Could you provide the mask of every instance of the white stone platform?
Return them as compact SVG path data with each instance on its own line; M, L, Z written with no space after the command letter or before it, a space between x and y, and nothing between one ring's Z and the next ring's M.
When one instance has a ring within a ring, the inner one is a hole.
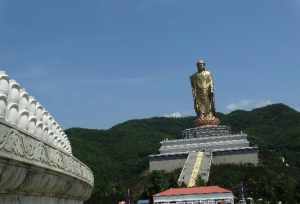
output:
M72 155L72 149L69 140L61 127L50 114L44 109L42 105L26 92L16 81L9 79L5 72L0 71L0 204L81 204L90 197L94 184L94 178L91 170L84 164Z
M161 146L159 149L159 154L149 155L149 171L162 170L170 172L181 168L182 170L178 180L179 184L185 183L188 186L192 186L195 184L195 180L199 175L206 182L208 181L211 164L241 164L250 163L256 165L258 164L258 148L250 146L250 143L247 138L247 134L244 133L232 134L229 126L214 126L212 127L199 127L187 129L182 132L183 139L169 140L164 140L160 142ZM201 159L197 159L200 153L207 156L202 156Z

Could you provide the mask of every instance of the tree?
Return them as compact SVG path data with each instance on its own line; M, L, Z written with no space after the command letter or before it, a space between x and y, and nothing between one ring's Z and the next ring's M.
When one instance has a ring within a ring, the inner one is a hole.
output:
M196 186L206 186L206 182L200 177L202 176L198 176L196 182Z

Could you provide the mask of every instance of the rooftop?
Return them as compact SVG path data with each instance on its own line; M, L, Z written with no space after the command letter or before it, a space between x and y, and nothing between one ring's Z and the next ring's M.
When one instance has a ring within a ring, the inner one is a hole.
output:
M171 188L167 190L154 195L155 196L170 196L187 195L203 194L222 193L232 193L230 190L222 188L218 186L203 186L205 187L200 187L182 188Z

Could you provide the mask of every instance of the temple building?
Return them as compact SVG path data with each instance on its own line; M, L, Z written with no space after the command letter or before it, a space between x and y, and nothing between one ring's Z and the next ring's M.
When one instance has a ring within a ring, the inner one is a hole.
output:
M233 193L229 190L222 188L218 186L206 186L204 187L182 188L172 188L154 195L153 198L153 203L156 204L211 204L233 204L234 202L234 198Z

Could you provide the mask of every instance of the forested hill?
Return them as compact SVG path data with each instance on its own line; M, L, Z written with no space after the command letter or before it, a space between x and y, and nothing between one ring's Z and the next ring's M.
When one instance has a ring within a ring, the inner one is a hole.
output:
M114 199L121 198L128 188L134 188L147 173L149 154L157 153L162 139L167 138L172 139L181 137L181 131L185 129L193 126L194 117L176 118L165 118L161 117L148 119L132 120L117 125L107 130L101 130L77 128L71 128L66 131L70 137L74 155L89 166L93 171L95 175L95 192L92 197L93 203L97 203L96 200L100 203L112 203ZM248 133L251 143L258 145L261 151L273 152L271 159L285 157L290 169L289 173L295 181L295 188L299 188L300 178L296 171L300 166L300 113L293 109L283 104L274 104L265 107L247 111L238 110L227 114L218 114L223 124L231 126L234 132L243 131ZM273 165L266 161L264 165Z

